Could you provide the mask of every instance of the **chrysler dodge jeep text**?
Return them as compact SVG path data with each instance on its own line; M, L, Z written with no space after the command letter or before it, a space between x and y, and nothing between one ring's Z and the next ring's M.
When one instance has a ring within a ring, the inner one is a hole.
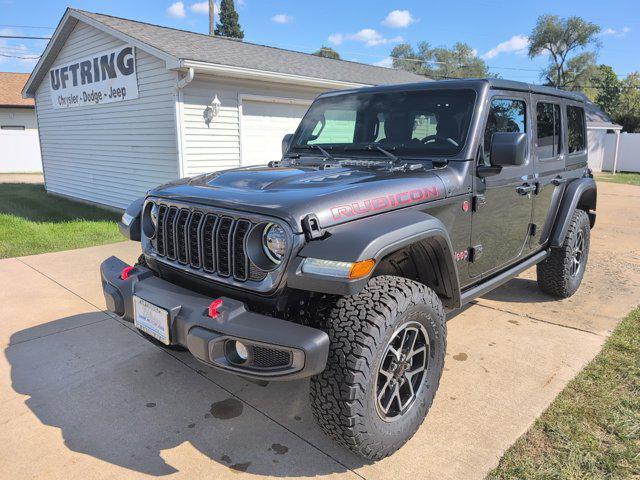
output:
M317 423L338 443L369 459L380 459L399 449L418 429L433 401L442 372L446 346L446 311L457 309L535 265L538 285L544 292L558 298L570 297L578 288L585 272L596 207L596 185L588 168L584 105L581 96L550 88L496 79L440 81L323 93L312 104L295 133L283 139L283 157L264 166L239 168L181 179L154 189L128 207L119 226L125 236L141 243L142 255L133 267L112 256L101 265L102 284L109 310L133 323L145 338L166 348L185 348L202 363L261 382L310 377L310 400Z

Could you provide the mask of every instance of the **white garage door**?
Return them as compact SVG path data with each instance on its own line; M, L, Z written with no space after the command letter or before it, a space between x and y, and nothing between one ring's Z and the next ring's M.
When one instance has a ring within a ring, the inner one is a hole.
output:
M301 119L308 108L308 104L301 103L285 103L244 99L242 103L241 136L241 164L245 166L250 165L265 164L273 160L278 160L282 157L281 148L281 142L284 135L295 131Z

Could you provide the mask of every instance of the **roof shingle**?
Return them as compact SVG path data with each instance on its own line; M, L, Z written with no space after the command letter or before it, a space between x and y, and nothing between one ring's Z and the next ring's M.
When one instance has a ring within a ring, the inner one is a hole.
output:
M34 107L34 103L33 99L23 99L21 92L30 74L26 73L0 72L0 106L21 107Z
M181 60L190 60L228 66L239 67L271 72L371 85L418 82L427 80L426 78L409 72L349 61L329 59L305 53L246 42L222 37L218 37L144 23L127 19L79 10L74 10L115 30L138 40Z

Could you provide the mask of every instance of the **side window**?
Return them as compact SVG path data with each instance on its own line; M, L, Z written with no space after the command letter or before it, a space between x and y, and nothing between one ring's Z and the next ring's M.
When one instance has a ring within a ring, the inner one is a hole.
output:
M584 108L573 106L567 106L568 132L568 154L579 152L585 150L586 146L585 137L585 123Z
M557 157L561 151L561 123L560 106L556 104L541 102L537 104L536 118L537 128L537 148L538 158L542 160Z
M331 144L352 143L354 140L355 127L357 111L355 109L343 110L332 109L334 110L326 110L323 119L318 121L311 134L308 144Z
M484 156L485 164L490 165L490 159L491 143L493 134L499 132L526 132L526 104L524 100L506 99L495 99L491 101L484 137Z

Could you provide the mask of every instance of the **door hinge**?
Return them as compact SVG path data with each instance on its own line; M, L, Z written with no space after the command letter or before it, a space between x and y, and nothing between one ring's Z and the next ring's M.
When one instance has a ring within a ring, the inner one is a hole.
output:
M301 222L303 231L305 235L307 241L311 241L320 238L325 234L324 230L320 227L318 217L314 214L308 214L303 218Z
M476 245L474 246L469 248L469 262L473 263L474 262L482 255L483 250L483 246L481 245Z
M486 204L486 199L485 195L480 194L472 197L472 211L476 212L477 211Z

